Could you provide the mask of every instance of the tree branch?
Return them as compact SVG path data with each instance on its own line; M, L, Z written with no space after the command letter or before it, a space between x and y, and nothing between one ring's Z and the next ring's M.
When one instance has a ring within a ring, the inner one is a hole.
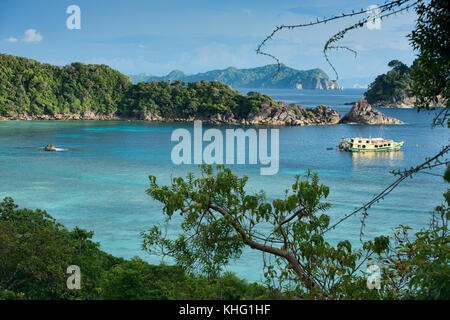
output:
M222 208L212 204L209 204L209 208L218 212L228 219L235 229L238 232L242 239L242 241L254 249L265 252L270 253L283 258L287 260L291 266L294 272L298 275L300 279L306 287L310 290L316 288L323 297L327 296L326 292L321 289L320 285L316 284L314 280L310 278L300 265L298 261L295 256L286 249L282 249L268 245L259 243L255 241L250 238L245 230L233 217L228 211Z

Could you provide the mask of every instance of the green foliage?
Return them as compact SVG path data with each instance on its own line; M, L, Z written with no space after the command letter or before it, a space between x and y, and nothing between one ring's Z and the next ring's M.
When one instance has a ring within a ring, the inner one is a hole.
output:
M185 269L216 277L229 262L242 256L244 247L260 250L264 255L264 268L267 287L273 292L282 292L284 297L308 299L402 299L407 298L448 299L449 256L447 220L449 215L448 206L435 209L440 213L442 225L438 228L435 224L416 234L412 242L400 237L399 231L395 233L396 245L391 242L391 237L381 236L364 243L362 249L354 249L348 240L343 240L333 246L324 236L329 227L330 217L323 213L330 205L322 200L328 196L329 188L320 184L317 175L309 172L303 178L297 177L290 190L286 190L284 198L267 202L263 191L250 196L246 191L247 177L238 178L227 168L218 165L216 173L210 166L201 166L203 176L196 178L190 173L186 179L174 177L171 186L158 186L155 177L150 176L150 187L147 191L150 196L164 205L163 213L168 223L178 212L183 218L180 226L181 234L175 238L164 237L160 227L155 226L143 234L143 248L150 253L170 256ZM378 291L368 289L363 266L375 262L383 267L383 289ZM448 204L450 193L446 193L446 200ZM408 227L399 226L402 231Z
M371 104L382 102L387 102L397 98L399 94L404 94L408 95L410 88L411 90L412 81L410 68L398 60L393 60L387 65L393 69L384 74L377 76L375 80L370 84L368 90L364 93L366 100Z
M151 265L137 258L126 260L114 257L100 250L99 245L91 240L93 233L77 228L70 232L44 211L38 210L19 209L11 198L5 198L0 204L0 300L43 299L244 299L271 298L271 293L261 285L247 283L231 274L226 274L219 278L208 278L191 275L179 266ZM67 290L66 283L68 276L65 271L69 265L78 265L81 271L81 290Z
M191 82L186 85L183 81L140 83L132 85L126 76L104 65L85 65L81 63L73 63L62 68L40 63L33 60L1 54L0 59L0 116L74 114L80 114L88 110L96 114L114 114L141 119L145 118L149 114L166 118L184 118L195 117L201 119L230 111L240 118L246 118L250 112L257 112L263 101L273 107L277 107L277 103L268 96L257 93L249 96L245 96L227 85L217 81L201 81Z
M178 82L170 83L153 81L149 83L141 82L131 88L127 93L124 101L119 108L119 112L124 115L131 116L142 117L147 113L168 118L208 117L220 113L224 113L229 110L238 116L245 118L249 112L256 110L262 102L266 101L275 108L276 102L266 95L257 94L253 96L244 96L237 91L232 90L229 86L217 81L209 82L205 81L189 83L186 85L182 82Z
M25 299L25 295L22 293L17 293L13 291L2 289L0 286L0 300L23 300Z
M450 182L450 164L449 164L446 169L445 173L444 174L444 179L446 182Z
M60 67L39 63L33 60L1 54L0 59L0 115L6 116L18 114L27 114L40 115L45 114L52 115L58 113L79 113L89 110L93 112L102 114L113 113L117 110L117 105L130 85L127 77L105 65L85 65L81 63L73 63L64 67Z
M99 245L91 240L93 233L77 228L70 232L44 211L38 210L19 209L11 198L6 198L0 204L0 300L31 299L284 299L289 298L350 299L450 299L449 262L450 253L448 227L450 192L445 193L445 203L436 208L429 226L416 233L413 238L407 236L410 228L401 225L395 229L393 238L381 236L365 243L362 249L353 249L349 241L344 240L333 246L323 237L331 219L322 212L330 205L321 201L328 196L329 188L320 184L316 175L309 173L301 180L299 176L284 198L267 202L263 193L249 195L245 193L246 177L238 178L222 166L214 176L211 167L203 167L203 177L196 179L191 175L186 180L175 178L171 187L159 187L152 176L149 195L164 203L163 213L170 219L176 213L183 214L182 235L176 239L165 239L157 226L143 234L145 250L156 254L158 246L172 251L178 266L151 265L138 258L127 260L114 257L100 250ZM229 273L222 274L221 270L230 261L241 256L244 245L262 251L265 257L266 286L251 284ZM370 264L376 263L382 267L381 290L369 290L366 285L366 275L362 269L365 263ZM78 265L82 273L82 290L68 290L66 286L66 267L73 264Z
M450 101L450 52L448 44L448 40L450 37L450 10L448 1L444 0L432 0L428 2L419 4L416 9L418 16L415 28L408 36L413 46L418 52L417 66L412 71L413 84L411 90L412 94L418 98L417 104L420 108L429 109L430 106L436 105L439 96L446 101L446 107L435 119L434 124L444 125L446 121L449 128L450 126L450 119L449 115Z
M383 267L382 289L380 295L386 299L450 299L450 238L448 228L448 220L450 216L450 190L444 194L445 204L436 207L431 219L429 226L415 233L414 238L410 237L410 227L401 225L395 228L393 238L385 239L382 250L374 250L376 254L375 262Z
M269 291L262 286L257 284L249 284L244 280L237 278L233 273L226 273L219 278L211 278L188 275L180 266L168 266L164 265L156 266L147 263L137 258L131 260L115 266L104 274L101 284L101 294L104 299L144 299L148 300L213 299L237 300L242 299L254 299L271 297Z
M100 284L102 297L106 299L168 299L171 292L178 292L177 288L185 279L185 275L182 269L178 267L158 266L150 265L137 257L129 261L119 264L104 273Z
M29 297L36 297L40 296L55 297L63 291L65 283L64 278L65 269L70 265L71 249L65 239L67 233L63 226L58 224L44 211L37 210L33 211L25 209L19 211L11 198L6 198L0 205L0 285L7 290L27 291Z
M182 233L177 239L170 239L163 236L159 227L155 226L143 235L145 249L151 253L158 254L160 249L175 259L178 264L189 270L214 275L219 274L222 268L232 260L241 257L244 245L265 253L265 273L267 284L273 291L290 292L293 297L338 297L341 286L349 286L350 276L357 270L357 261L362 257L358 251L354 251L348 241L343 241L334 246L324 240L323 233L329 226L329 217L321 212L327 210L330 205L321 201L330 193L328 187L320 184L317 175L309 173L302 179L298 176L290 191L286 190L285 199L275 199L271 203L266 201L264 191L250 196L245 191L247 177L239 178L232 174L229 168L218 166L215 174L210 166L202 166L202 176L196 179L190 174L186 179L174 178L170 187L157 185L155 177L150 176L150 187L147 192L151 196L164 204L163 213L169 221L178 212L184 217L181 227Z
M91 241L93 233L77 228L70 232L65 227L58 223L45 211L37 210L19 209L11 198L6 198L0 204L0 266L0 285L7 290L25 294L27 298L32 299L93 298L97 297L94 289L103 269L121 261L99 250L99 244ZM83 271L83 286L81 291L69 291L66 287L66 280L68 276L66 272L67 267L73 264L78 265Z

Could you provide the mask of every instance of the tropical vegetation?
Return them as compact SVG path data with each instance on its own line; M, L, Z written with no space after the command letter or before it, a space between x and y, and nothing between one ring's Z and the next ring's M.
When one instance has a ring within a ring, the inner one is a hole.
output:
M185 84L181 81L170 82L143 82L133 85L125 75L105 65L87 65L80 63L75 63L62 67L43 64L30 59L0 54L0 116L8 117L20 115L34 115L79 114L89 111L95 114L110 114L138 118L143 118L146 113L166 118L205 117L231 110L234 114L244 118L251 112L257 112L260 105L264 101L275 107L277 103L268 96L254 92L244 95L225 84L215 81L198 81Z
M189 273L179 266L159 265L152 265L136 257L130 260L110 255L100 249L100 244L92 240L93 233L76 227L71 231L58 222L45 211L19 208L11 198L5 198L0 204L0 299L150 299L247 299L274 298L273 294L261 285L240 279L231 273L225 273L218 277L203 277ZM69 290L66 283L70 275L65 272L70 265L79 266L81 273L81 289Z
M387 65L393 69L384 74L379 75L369 86L368 90L364 93L365 97L369 104L384 103L398 99L400 95L409 96L413 81L411 74L411 70L417 62L415 61L410 68L399 60L393 60Z
M166 237L162 231L162 226L154 226L144 233L144 249L150 253L171 257L184 269L215 277L233 260L245 256L245 247L263 252L266 286L272 290L280 291L289 298L302 299L450 299L450 253L448 223L450 212L450 189L444 195L444 204L436 207L429 225L411 236L411 228L401 225L394 229L391 236L381 236L363 243L361 248L356 248L346 239L333 244L326 237L328 231L335 227L326 211L331 205L325 201L329 194L329 188L320 183L317 175L309 172L303 177L298 176L290 188L286 189L284 198L268 201L263 190L250 195L246 190L247 177L236 177L229 168L218 166L215 171L211 166L203 166L200 178L190 174L185 178L173 178L170 186L158 186L155 176L150 176L150 187L147 192L154 199L162 203L165 220L170 222L175 216L182 215L182 220L174 219L180 231L178 238ZM371 265L379 266L381 286L376 290L368 284L369 275L364 268Z

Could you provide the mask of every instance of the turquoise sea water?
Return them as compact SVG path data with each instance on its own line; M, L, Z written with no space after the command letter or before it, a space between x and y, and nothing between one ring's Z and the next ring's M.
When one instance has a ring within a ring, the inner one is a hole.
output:
M129 258L137 255L152 263L158 263L161 258L148 255L142 251L139 233L162 221L161 206L145 194L148 183L147 175L156 175L160 183L169 183L171 177L184 176L190 171L199 172L196 165L173 165L170 158L171 151L175 143L170 141L170 135L177 127L192 130L192 123L172 123L77 121L2 121L0 125L0 197L11 196L23 207L44 209L69 228L76 226L95 231L95 240L101 242L101 248L112 254ZM432 114L418 113L413 109L380 109L383 113L405 121L405 125L383 126L383 136L398 140L405 140L405 145L401 152L386 154L353 154L325 149L337 145L342 137L357 136L379 136L381 126L351 125L288 127L280 128L280 170L276 176L259 176L260 165L232 166L236 173L249 175L249 190L265 190L269 198L281 197L285 188L291 185L296 174L302 174L309 168L319 173L322 182L332 188L328 201L333 203L329 213L334 221L370 199L395 179L388 171L412 167L438 151L449 139L448 128L430 128ZM365 232L367 239L385 233L400 223L419 228L427 223L431 209L440 203L446 186L440 177L420 174L403 182L391 195L371 209ZM342 115L351 108L342 103L355 101L362 96L362 90L326 91L262 90L278 100L300 103L306 106L314 106L320 103L335 107ZM251 280L262 279L261 255L249 249L244 257L229 267L239 275ZM348 220L329 235L331 240L350 239L355 245L359 245L360 215ZM43 146L52 143L63 150L59 152L43 152ZM177 233L176 225L171 225L167 231ZM218 126L221 130L232 127Z

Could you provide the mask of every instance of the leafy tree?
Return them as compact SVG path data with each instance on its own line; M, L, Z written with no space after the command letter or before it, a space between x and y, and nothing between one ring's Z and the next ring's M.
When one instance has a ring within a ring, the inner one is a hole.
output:
M166 298L161 294L161 290L155 290L162 278L164 270L160 270L163 272L157 272L158 267L149 265L136 257L135 259L116 265L103 275L101 282L101 293L103 298L108 299L122 299L126 300L135 299L161 299ZM175 272L171 273L173 279L179 278ZM165 279L167 282L167 274L165 274Z
M20 114L43 115L53 115L59 113L67 114L72 113L81 113L88 110L94 113L107 114L116 112L118 103L122 100L124 94L131 85L127 77L105 65L85 65L81 63L73 63L64 67L58 67L47 64L41 64L34 60L0 54L0 115L9 116Z
M196 178L190 173L186 179L173 178L171 186L158 186L155 176L150 176L149 195L163 204L163 214L169 222L178 212L183 218L180 226L182 233L176 238L164 236L160 227L154 226L147 232L143 233L143 248L152 254L162 254L174 258L177 264L188 270L217 276L225 265L242 255L244 247L255 249L264 253L264 268L268 286L292 298L341 299L357 299L448 298L448 276L449 240L447 222L449 214L448 207L438 207L442 223L439 227L434 223L429 228L418 233L412 242L401 236L399 230L408 230L402 226L396 231L394 243L389 237L381 236L364 243L362 249L354 249L348 240L341 241L336 245L327 242L323 235L330 229L330 217L323 213L330 205L322 200L328 196L329 188L319 183L317 175L309 173L303 178L297 177L290 190L286 190L284 199L277 199L267 202L263 191L254 195L248 195L245 190L247 177L238 178L227 168L219 165L215 174L211 166L202 166L202 177ZM361 266L374 261L384 265L382 282L386 284L379 292L367 289L366 282L367 275L362 272ZM449 196L448 192L445 198L448 204Z
M111 256L99 249L99 244L91 240L93 233L79 228L69 231L44 211L38 210L19 209L11 198L5 198L0 204L0 300L45 299L234 299L247 298L251 299L268 297L272 294L261 285L247 283L232 274L227 274L220 278L208 278L191 275L185 272L180 266L152 265L138 258L127 260ZM68 290L66 286L67 275L65 271L69 265L78 265L81 271L81 290Z
M26 291L29 298L45 296L49 298L58 296L64 290L66 268L70 265L71 249L65 240L66 232L63 226L55 222L45 211L37 210L18 209L11 198L6 198L0 204L0 286L7 290L20 292Z
M276 102L268 96L257 93L251 95L245 96L237 91L231 89L228 85L215 81L210 82L204 81L193 82L183 86L173 83L169 85L165 82L159 82L153 81L149 83L142 82L135 85L127 92L123 102L119 108L119 113L128 116L135 116L139 118L144 118L147 113L171 119L176 118L186 118L195 117L200 119L223 113L230 111L239 118L244 119L248 116L250 112L257 112L260 105L264 102L273 107L277 106Z
M412 228L402 225L395 228L393 237L388 239L389 243L374 259L383 266L383 292L388 298L425 299L450 299L450 237L448 227L448 220L450 216L450 189L444 195L445 200L444 204L436 207L432 215L429 226L416 233L412 239L410 235Z
M35 115L80 114L89 110L98 115L116 115L141 119L145 119L149 114L169 119L188 118L194 117L202 119L232 111L239 119L244 119L252 112L256 112L262 103L268 103L273 107L277 107L277 103L268 96L259 94L252 96L245 96L227 85L217 81L197 81L186 84L180 80L172 83L154 81L149 83L141 82L133 86L127 77L116 71L104 65L85 65L81 63L73 63L62 68L40 63L29 59L0 54L0 116L11 117L19 115Z
M5 198L0 204L0 266L0 287L19 295L23 293L29 299L73 299L77 298L92 299L99 297L97 290L98 284L103 271L122 261L122 259L112 257L99 249L99 244L91 241L93 233L77 228L69 232L64 226L58 223L47 212L40 210L19 209L11 198ZM82 290L68 290L66 286L67 275L66 270L69 265L78 265L82 271Z
M410 41L414 48L418 53L417 65L412 70L413 84L411 90L412 94L418 98L417 105L424 109L429 109L429 107L435 105L440 97L446 100L446 107L441 110L434 120L434 124L443 125L447 122L447 126L450 127L450 120L449 115L450 109L450 53L448 41L450 37L450 27L448 22L450 18L450 10L448 1L444 0L432 0L427 3L421 3L417 6L416 10L418 17L415 28L409 36Z
M303 182L298 177L292 188L291 195L286 190L286 199L275 199L271 204L265 201L265 196L263 192L253 195L247 195L245 189L247 177L239 178L233 175L229 169L219 165L215 176L210 166L202 166L202 177L196 179L190 174L186 180L179 178L174 179L170 188L157 186L155 177L150 176L150 187L147 192L155 199L164 204L163 213L170 220L177 211L185 217L181 227L184 233L176 239L170 239L163 236L161 231L156 225L144 234L144 248L152 253L162 253L172 256L178 264L189 270L196 270L214 276L218 275L223 267L232 259L239 258L245 245L275 257L275 263L279 268L278 275L274 265L267 265L266 276L271 280L277 279L283 282L294 279L295 291L322 297L328 296L333 289L335 278L327 283L323 282L323 268L329 267L317 263L317 255L333 260L338 259L345 254L348 258L335 268L334 275L338 271L344 274L353 271L359 256L353 252L348 241L342 242L335 248L325 242L320 233L329 226L329 218L325 214L316 214L329 208L329 204L321 202L321 198L328 196L329 188L319 185L317 175L308 175ZM261 230L261 224L270 228L264 234Z
M412 85L412 80L410 70L410 68L398 60L393 60L387 65L393 69L384 74L380 75L370 84L368 89L364 94L367 100L370 104L381 103L394 102L401 99L400 95L408 96Z

